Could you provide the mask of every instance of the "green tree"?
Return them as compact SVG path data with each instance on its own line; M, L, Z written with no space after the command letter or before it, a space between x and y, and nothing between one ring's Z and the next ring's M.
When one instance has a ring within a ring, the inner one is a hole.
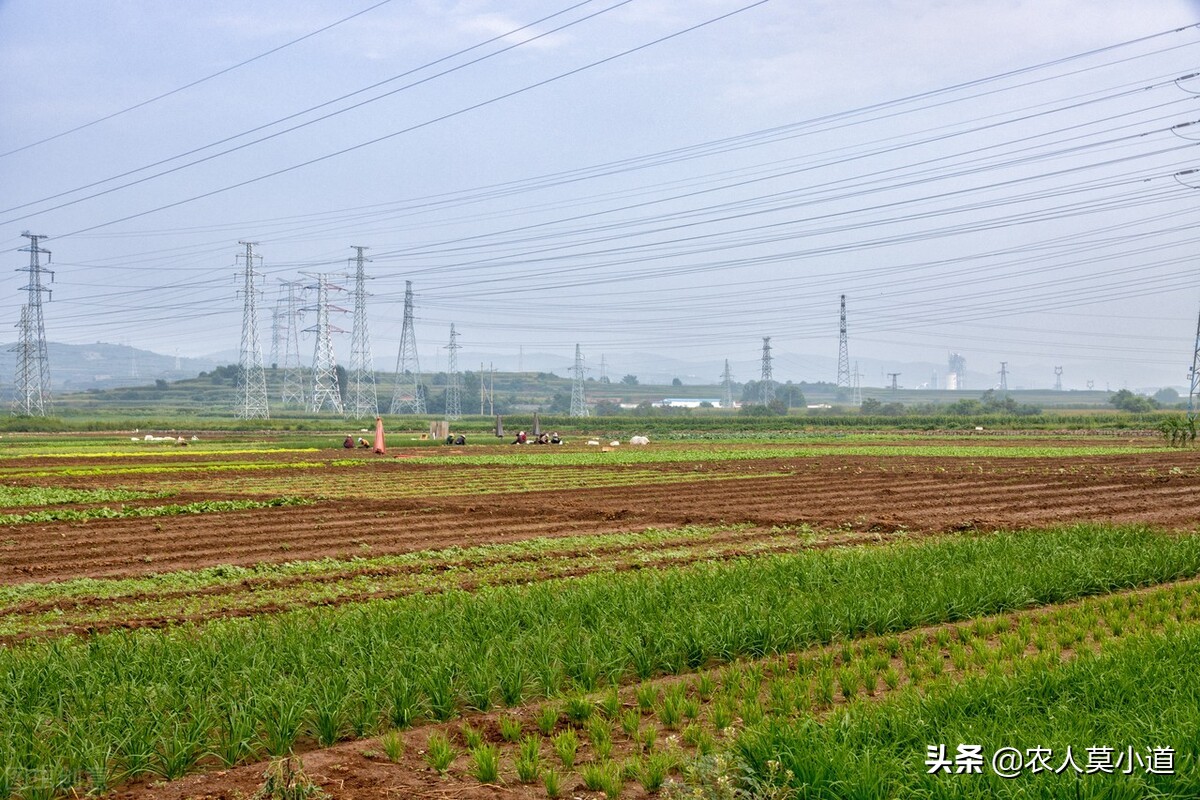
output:
M627 374L621 378L621 383L628 385L638 385L639 382L637 376L632 374Z
M1117 409L1133 413L1143 413L1152 411L1158 408L1158 403L1151 398L1142 395L1138 395L1126 389L1122 389L1115 393L1109 398L1109 402Z
M805 408L807 405L807 401L803 392L799 386L792 384L790 381L782 386L776 386L775 398L785 403L785 407L792 407Z
M1158 403L1163 406L1173 405L1179 402L1181 398L1178 392L1174 388L1168 387L1157 390L1152 397Z
M596 416L615 416L621 413L621 409L619 404L610 400L601 400L595 404L594 408Z

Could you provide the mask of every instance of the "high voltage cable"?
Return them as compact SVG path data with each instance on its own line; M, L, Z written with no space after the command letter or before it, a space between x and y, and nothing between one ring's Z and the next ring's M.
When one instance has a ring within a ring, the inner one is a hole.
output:
M1153 88L1154 85L1164 85L1172 83L1175 83L1171 80L1165 80L1160 84L1153 84L1149 86L1141 86L1143 85L1136 86L1135 90L1128 94L1135 94L1135 92L1144 91L1147 89ZM310 219L315 215L301 215L298 217L293 217L296 219ZM1013 86L1009 86L1009 88L1004 88L1005 91L1014 89ZM340 217L341 221L346 221L347 217ZM707 145L697 145L697 148L702 148ZM745 136L755 136L755 134L745 134ZM1092 68L1099 68L1097 67L1088 67L1088 70L1092 70ZM1110 66L1108 65L1099 65L1102 66ZM796 124L799 125L805 125L803 124ZM1139 55L1138 58L1142 58ZM1026 83L1021 85L1027 85ZM1017 85L1016 88L1020 88ZM956 133L955 136L959 136ZM612 174L611 172L606 174ZM1037 82L1031 82L1034 83L1039 83ZM1046 80L1045 78L1041 80ZM1180 102L1185 102L1181 100ZM998 116L997 114L993 116ZM340 211L336 213L341 213ZM348 218L353 218L352 216ZM1091 123L1094 124L1094 122ZM1171 49L1173 48L1168 48ZM1060 110L1062 109L1057 109ZM616 162L619 163L621 162Z
M940 173L921 181L904 184L883 184L871 190L845 191L855 185L841 179L821 184L811 184L803 189L758 196L688 211L673 211L666 215L650 218L619 221L592 228L549 233L534 237L496 242L488 237L552 226L559 223L583 220L620 211L626 211L736 187L743 184L734 184L682 195L676 195L612 209L509 229L490 234L480 234L431 245L420 245L401 250L381 251L380 257L401 255L420 256L464 250L470 247L491 247L577 234L582 231L620 230L625 226L644 223L648 220L677 219L686 214L692 215L711 210L744 206L749 203L761 203L771 197L784 197L797 194L808 195L823 187L840 187L843 193L832 197L819 196L807 202L825 202L832 200L856 198L871 192L891 191L900 187L974 173L984 169L993 170L1010 167L1027 161L1004 162L976 168L970 172ZM953 159L957 153L884 171L896 171L914 166ZM1059 157L1067 152L1057 153L1041 153L1028 157L1041 159ZM872 183L881 183L876 172L871 180L859 185L868 186ZM1133 141L1145 133L1127 136L1123 141ZM1088 144L1087 148L1104 147L1106 142ZM472 245L462 244L473 241L480 243Z
M629 3L634 0L621 0L614 5L472 60L390 91L271 134L169 169L79 198L40 210L35 213L46 213L102 196L198 165L270 140L361 107L466 68L601 15ZM0 211L6 213L73 194L165 164L257 132L415 73L525 30L530 27L594 1L585 0L575 5L538 20L375 84L243 132L130 171ZM1 225L25 219L29 214L0 222Z
M211 74L151 98L64 131L0 154L2 158L66 136L146 106L228 73L313 37L389 3L392 0L382 0L375 4L302 36Z
M1061 202L1082 191L1114 191L1123 185L1106 175L1106 180L1094 179L1062 185L1060 171L1046 176L1007 182L1014 189L1029 180L1047 180L1053 185L1044 189L1036 188L1018 195L1010 194L1003 198L982 198L923 211L918 208L921 203L943 203L953 197L955 193L941 192L895 204L906 208L907 213L896 215L892 219L881 221L879 225L898 225L929 218L965 213L981 213L988 209L1034 200L1042 202L1042 206L1021 213L990 217L972 225L945 225L916 232L908 237L880 237L873 243L850 245L857 248L930 243L940 237L994 229L1024 222L1039 222L1087 214L1093 215L1120 209L1132 209L1150 202L1157 203L1174 196L1167 192L1137 193L1116 197L1072 199L1069 203ZM1156 294L1164 291L1162 285L1170 276L1156 276L1152 283L1136 286L1137 277L1122 281L1111 281L1093 287L1089 294L1052 298L1046 302L1060 303L1065 302L1084 303L1101 302L1138 296L1145 293ZM1009 169L1037 161L1075 157L1082 152L1062 149L1056 154L1029 149L1025 160L1014 159L1012 154L1003 154L1004 162L988 162L976 158L971 171L955 175L948 170L935 169L927 165L920 184L977 174L985 170ZM686 258L700 252L705 240L698 237L685 237L676 242L649 241L629 251L629 257L612 263L643 264L669 257ZM1011 251L1031 253L1040 248L1039 258L1059 269L1064 267L1060 257L1071 248L1100 248L1095 231L1083 234L1091 238L1057 245L1058 251L1045 241ZM1035 307L1029 303L1024 309L1015 309L1016 300L1000 302L1000 297L993 292L979 292L990 304L975 304L961 311L977 323L987 318L983 314L1018 314ZM751 238L746 230L724 231L712 235L722 237L731 246L746 247L766 241L782 241L804 237L846 233L835 225L813 232L791 232L787 236L769 240ZM867 193L908 190L919 184L881 184L870 188L867 175L854 194L830 197L810 195L809 203L843 201ZM1074 167L1078 170L1094 170L1170 154L1166 149L1117 159L1107 159ZM773 202L770 195L746 198L723 206L740 207L747 211L759 205L754 214L779 213L780 208L766 205ZM916 325L918 319L927 319L929 324L944 324L947 320L943 311L930 310L922 317L880 317L880 323L903 324L910 319ZM1143 278L1149 270L1174 268L1179 259L1160 259L1152 262L1139 257L1136 266ZM726 315L717 319L729 319L738 312L745 312L748 295L744 293L727 293L726 298L732 301ZM704 209L684 209L648 218L651 225L655 220L680 219L689 215L696 220L708 211ZM960 280L952 286L986 285L991 278L982 274L977 278L971 278L971 269L964 269ZM708 269L708 265L684 265L676 271L656 273L653 277L670 274L684 275L697 274ZM781 254L774 254L738 260L745 264L769 264L780 260ZM533 313L548 321L553 313L562 313L551 304L547 309L523 308L524 314ZM901 290L912 293L921 281L946 280L943 274L939 276L912 276L910 287ZM1122 251L1122 255L1145 255L1155 249L1163 249L1172 245L1164 244L1159 248L1135 247ZM493 240L479 244L480 249L489 248L496 254L499 247L510 248L512 243ZM1098 152L1119 143L1115 141L1087 143L1084 149ZM902 170L911 178L920 178L919 163L903 165ZM788 330L821 332L816 322L793 326ZM840 248L813 248L807 257L844 251ZM603 255L592 252L568 254L578 262ZM579 231L552 232L543 235L544 240L552 241L552 237L578 235ZM992 190L1001 183L965 190L964 195ZM901 280L888 280L888 290L900 289L905 282ZM525 325L509 327L497 326L502 330L528 330L538 326ZM620 225L645 225L647 219L623 221ZM481 286L477 296L494 296L494 292ZM445 273L446 266L431 266L432 274ZM661 231L648 231L637 234L648 238L659 235ZM865 214L871 209L856 207L847 213ZM981 261L978 269L989 268L993 262ZM1096 275L1062 280L1093 280ZM1190 284L1177 282L1174 289L1187 288ZM785 319L784 309L770 310ZM469 294L460 292L455 298L460 301ZM1129 233L1123 238L1133 243L1133 234ZM450 289L434 287L434 294ZM612 280L614 275L605 273L604 280ZM692 302L691 296L680 299L684 303ZM999 146L1004 147L1016 144L1014 140ZM544 230L557 223L543 223ZM414 256L411 252L397 251L409 257ZM821 277L822 281L831 282L837 279ZM431 300L430 307L438 308L437 302ZM511 253L495 259L512 258ZM964 162L958 169L965 169L969 162ZM1160 235L1170 235L1170 231L1159 231ZM603 330L602 322L592 323ZM580 283L596 287L600 283ZM1129 172L1130 179L1135 179L1136 173ZM570 242L570 246L577 247L580 242ZM626 290L625 295L633 294L633 290ZM550 274L565 275L565 271ZM505 280L515 280L510 274ZM964 294L958 297L966 298L972 296ZM615 310L620 311L624 308L618 305ZM584 320L576 318L577 325ZM948 300L957 302L957 297Z
M302 219L307 218L311 218L312 215L302 215L296 218ZM755 134L745 134L745 136L755 136ZM1149 87L1147 86L1142 86L1141 90ZM1168 31L1171 32L1175 32L1179 30L1185 30L1183 29L1176 29L1176 31ZM1133 42L1145 41L1143 40L1134 40ZM1079 58L1079 56L1072 56L1072 58ZM1142 56L1135 56L1135 58L1142 58ZM696 145L701 147L707 145ZM1087 67L1091 69L1092 68L1098 68L1096 67ZM1011 88L1006 88L1006 90L1013 89ZM1093 53L1097 50L1092 50L1094 51L1089 53ZM1105 49L1112 49L1110 48L1102 48ZM1013 74L1011 73L1003 73L1006 74ZM799 125L805 125L803 124L796 124ZM1020 70L1015 72L1021 72ZM1119 46L1113 46L1116 47L1121 47ZM1106 66L1105 64L1101 66ZM1169 81L1165 83L1170 83ZM833 114L829 116L834 116ZM936 94L936 92L933 93ZM1161 34L1164 35L1166 34ZM1042 79L1045 80L1047 79Z
M255 183L361 149L398 136L465 114L611 62L729 18L766 3L769 0L757 0L750 4L643 44L554 76L397 131L290 166L230 185L141 212L87 227L58 236L58 240L141 217Z
M722 263L717 266L723 267L727 266L727 263ZM944 279L944 276L943 277Z
M690 243L694 246L702 244L709 248L743 247L799 237L811 238L850 229L860 229L864 227L877 227L915 220L935 213L942 216L969 210L961 207L918 214L909 214L864 222L848 223L824 229L794 233L784 233L761 236L752 240L726 244L721 240L729 237L731 232L702 233L666 240L668 244ZM550 256L557 248L544 248L540 250L531 249L504 256L507 261L495 258L465 262L465 265L479 267L484 266L492 268L516 263L527 264L548 260L560 260L565 256L561 254ZM846 212L830 212L801 220L763 223L739 228L736 233L777 231L782 228L823 219L836 220L846 216ZM665 242L657 242L652 245L627 244L582 252L570 253L569 258L576 259L593 256L636 252L650 246L661 247ZM912 200L899 200L857 209L853 213L879 212L891 208L901 208L912 203ZM695 227L701 223L690 222L677 225L663 225L638 235L679 231ZM594 244L626 240L629 234L624 233L589 240L583 244ZM713 220L706 220L704 224L748 218L756 215L748 214L733 214ZM978 191L978 186L974 188L943 193L934 197L945 197L967 194ZM918 234L906 234L885 238L876 243L903 241ZM1083 169L1095 168L1096 164L1083 167L1065 169L1052 174L1064 175ZM986 229L986 225L1000 224L994 223L978 223L966 229L975 230ZM837 249L853 248L860 249L867 245L860 241ZM1192 145L1177 145L1157 152L1172 152ZM987 205L1000 205L1011 204L1018 201L1009 200L1005 201L992 201ZM800 204L790 204L774 210L788 210ZM1067 193L1073 191L1069 188L1046 195ZM1013 218L1007 218L1002 224L1013 224ZM1128 159L1116 159L1106 163L1116 163ZM1022 197L1019 201L1028 201L1029 197ZM930 236L927 231L919 236ZM1039 180L1048 176L1035 176ZM827 248L818 252L830 252ZM1009 185L1015 181L1003 182Z

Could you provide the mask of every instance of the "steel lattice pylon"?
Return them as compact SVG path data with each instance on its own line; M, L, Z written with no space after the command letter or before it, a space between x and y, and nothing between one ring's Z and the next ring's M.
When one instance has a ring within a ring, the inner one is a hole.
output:
M17 269L29 273L28 284L21 288L27 291L27 301L21 312L18 341L12 349L17 355L14 406L14 413L19 415L44 416L51 406L49 367L42 307L42 294L51 295L51 289L43 283L43 275L49 275L52 283L54 274L40 263L40 254L50 255L50 251L40 248L40 241L46 237L23 231L22 235L31 241L21 252L30 252L29 266Z
M1198 317L1196 337L1194 346L1193 363L1189 375L1189 392L1187 410L1187 420L1191 423L1195 421L1197 414L1196 405L1198 393L1200 389L1200 317Z
M584 366L580 347L577 343L575 350L575 361L572 369L573 375L572 391L570 413L570 417L588 417L589 413L584 394Z
M242 292L244 297L243 320L238 372L236 417L244 419L268 418L269 414L263 358L257 325L257 291L255 287L254 253L253 248L256 243L239 241L245 248L245 254L238 257L244 259L243 284Z
M722 404L725 409L733 409L733 385L732 380L733 376L731 370L728 359L725 359L723 372L721 376L722 381L723 393Z
M344 413L344 406L342 401L336 368L336 361L331 334L345 332L330 325L329 316L332 307L329 302L329 291L341 289L335 286L331 287L326 274L317 274L315 287L317 292L317 304L308 310L315 310L317 314L316 325L305 330L316 334L312 369L313 385L310 396L309 411L313 413L319 413L328 407L339 413ZM339 312L345 309L336 308Z
M457 351L462 348L457 342L457 335L453 322L450 329L450 338L449 343L446 347L449 353L448 358L448 385L446 390L445 419L450 420L457 420L461 418L461 403L459 377L457 365Z
M351 343L350 367L348 377L348 414L354 418L373 417L378 414L377 390L373 368L368 325L366 314L365 263L370 260L365 258L363 252L367 248L360 246L351 246L357 251L353 261L355 265L355 296Z
M426 407L415 340L414 321L414 308L412 282L406 281L401 339L397 357L395 380L390 409L391 414L426 414Z
M272 312L271 335L271 345L269 358L267 363L272 370L277 369L279 365L280 345L284 332L284 325L283 321L285 314L283 297L277 298Z
M843 293L840 298L839 333L839 353L836 386L843 388L850 388L850 372L848 352L848 343L846 313L846 297Z
M775 400L775 388L772 375L772 367L770 337L762 337L761 373L760 384L760 400L763 405L770 405Z
M305 370L301 359L299 338L300 324L303 314L301 303L303 285L301 281L283 281L280 289L286 294L281 300L285 307L283 340L284 344L282 366L283 371L281 401L285 405L306 407Z

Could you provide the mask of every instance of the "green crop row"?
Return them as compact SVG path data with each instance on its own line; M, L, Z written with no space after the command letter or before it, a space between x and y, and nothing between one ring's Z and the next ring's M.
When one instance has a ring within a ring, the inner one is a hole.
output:
M474 594L456 592L207 624L202 628L130 632L30 644L0 650L0 778L10 790L49 778L58 790L107 787L123 779L150 774L178 777L212 754L226 764L284 752L336 719L342 736L365 736L386 723L404 726L421 717L448 719L466 709L518 704L532 695L553 695L750 656L794 651L837 638L879 634L1200 574L1200 540L1134 527L1078 526L866 549L815 552L481 590Z
M162 447L153 444L119 447L108 441L102 445L107 449L99 450L70 441L58 443L59 451L47 448L47 443L39 441L35 444L31 443L27 450L9 447L0 454L0 459L32 458L63 459L135 458L139 459L178 458L182 452L175 446ZM187 451L189 455L217 455L226 456L256 454L269 454L319 452L319 448L307 447L281 448L268 446L258 447L246 447L246 443L240 442L235 444L203 443L190 443Z
M1010 446L986 444L939 445L872 445L851 444L843 446L833 445L754 447L646 447L624 446L604 452L599 448L561 452L539 448L515 448L502 454L440 455L412 457L411 462L489 465L535 464L560 465L634 464L675 463L839 456L974 458L1063 458L1160 452L1164 449L1159 446L1133 447L1125 445L1070 445Z
M901 797L966 800L988 798L1193 798L1199 796L1200 708L1195 692L1200 683L1200 627L1176 625L1167 635L1137 636L1096 654L1086 649L1061 667L1037 658L1018 664L1011 674L995 671L942 685L925 695L908 692L880 703L857 703L823 721L768 719L741 732L733 749L736 767L724 771L753 796L780 796L787 790L815 800L855 797ZM958 750L960 745L979 747L978 770L960 767L974 759ZM719 796L716 782L711 780L693 796Z
M251 500L215 500L157 506L123 506L115 508L105 506L81 509L58 509L37 511L20 514L0 514L0 525L65 521L84 521L96 519L119 519L156 517L225 512L261 508L306 505L313 501L297 497L281 497L263 501Z
M42 506L53 505L116 502L170 496L165 492L148 492L119 489L95 489L87 490L56 488L0 486L0 507Z
M247 495L281 492L300 493L317 499L338 498L393 499L411 497L427 497L495 494L688 482L700 479L708 481L771 477L785 474L766 470L749 475L725 474L707 474L699 477L695 472L639 470L620 466L596 465L587 469L576 467L514 466L501 470L452 468L447 470L411 472L388 465L377 469L362 469L351 472L325 471L313 474L296 474L240 475L224 478L217 476L203 482L173 482L178 486L210 492ZM133 485L150 486L150 481Z
M811 540L791 532L755 536L751 531L745 536L724 536L718 543L704 536L687 535L681 538L644 541L635 547L615 547L603 537L593 537L575 552L544 553L468 566L457 559L428 559L416 569L383 565L390 559L372 559L366 562L341 562L344 571L328 573L308 579L298 576L278 581L223 578L193 591L141 592L111 598L106 602L92 600L76 605L61 597L34 607L0 609L0 636L7 637L90 628L136 627L139 621L150 620L157 626L167 622L212 618L226 613L271 612L321 605L331 605L419 593L439 592L470 585L474 588L529 582L594 572L743 557L757 554L796 551Z
M351 572L370 576L401 570L413 573L439 573L450 569L469 570L482 565L532 560L587 551L605 552L616 549L655 552L669 543L701 543L721 534L737 539L755 532L749 524L713 526L689 526L666 529L652 528L636 532L538 538L462 548L454 547L389 555L343 559L328 558L278 563L266 562L250 566L223 565L119 579L82 578L50 583L39 582L0 586L0 612L25 603L69 602L74 599L89 598L105 600L173 593L194 593L251 583L257 584L321 578ZM808 526L772 529L772 533L806 542L816 541L820 535Z
M172 464L156 464L144 466L127 466L119 464L89 467L72 466L49 468L0 468L0 477L5 479L22 478L40 478L61 476L70 477L86 477L120 475L153 475L185 472L215 473L219 472L294 469L308 469L329 466L344 466L367 462L353 462L289 461L281 462L259 461L213 463L197 462L179 462Z
M781 765L780 752L790 752L775 739L763 744L762 731L814 726L834 731L860 713L854 706L917 693L942 698L981 676L1028 676L1031 670L1053 672L1065 663L1116 647L1149 634L1175 637L1184 628L1196 630L1200 614L1200 585L1191 582L1088 599L1052 609L1017 612L902 634L846 641L796 654L738 663L696 673L682 680L651 680L589 696L573 694L564 701L548 701L519 714L498 716L494 728L471 717L443 745L452 749L458 741L474 756L490 733L497 769L484 776L476 769L448 769L443 755L430 766L462 779L473 777L482 782L532 783L542 770L579 771L585 783L595 770L605 770L622 780L640 782L649 793L665 785L666 772L684 771L684 782L669 789L670 798L751 796L777 797L814 788L840 799L848 783L838 774L828 784L785 786L790 782L806 782L822 765L809 763L809 750L798 756L805 773ZM868 780L856 796L883 797L907 796L904 790L919 781L901 780L881 791ZM405 734L393 730L380 741L384 748L403 752ZM853 771L857 768L841 752L827 762ZM922 705L916 720L927 723L926 704L908 699ZM1110 739L1114 732L1105 729L1096 741ZM840 738L830 737L843 752L847 745ZM918 743L909 755L925 753ZM738 757L743 747L753 758ZM968 778L944 777L950 783ZM645 769L654 761L660 769Z

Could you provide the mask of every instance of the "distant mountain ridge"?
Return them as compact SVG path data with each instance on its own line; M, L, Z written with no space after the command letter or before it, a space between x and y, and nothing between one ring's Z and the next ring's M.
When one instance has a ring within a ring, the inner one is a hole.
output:
M196 376L199 372L212 370L219 362L212 358L175 357L125 345L99 342L87 345L67 344L50 341L47 347L52 392L70 392L152 384L159 379L171 381ZM16 370L16 356L13 343L0 345L0 387L11 391Z

